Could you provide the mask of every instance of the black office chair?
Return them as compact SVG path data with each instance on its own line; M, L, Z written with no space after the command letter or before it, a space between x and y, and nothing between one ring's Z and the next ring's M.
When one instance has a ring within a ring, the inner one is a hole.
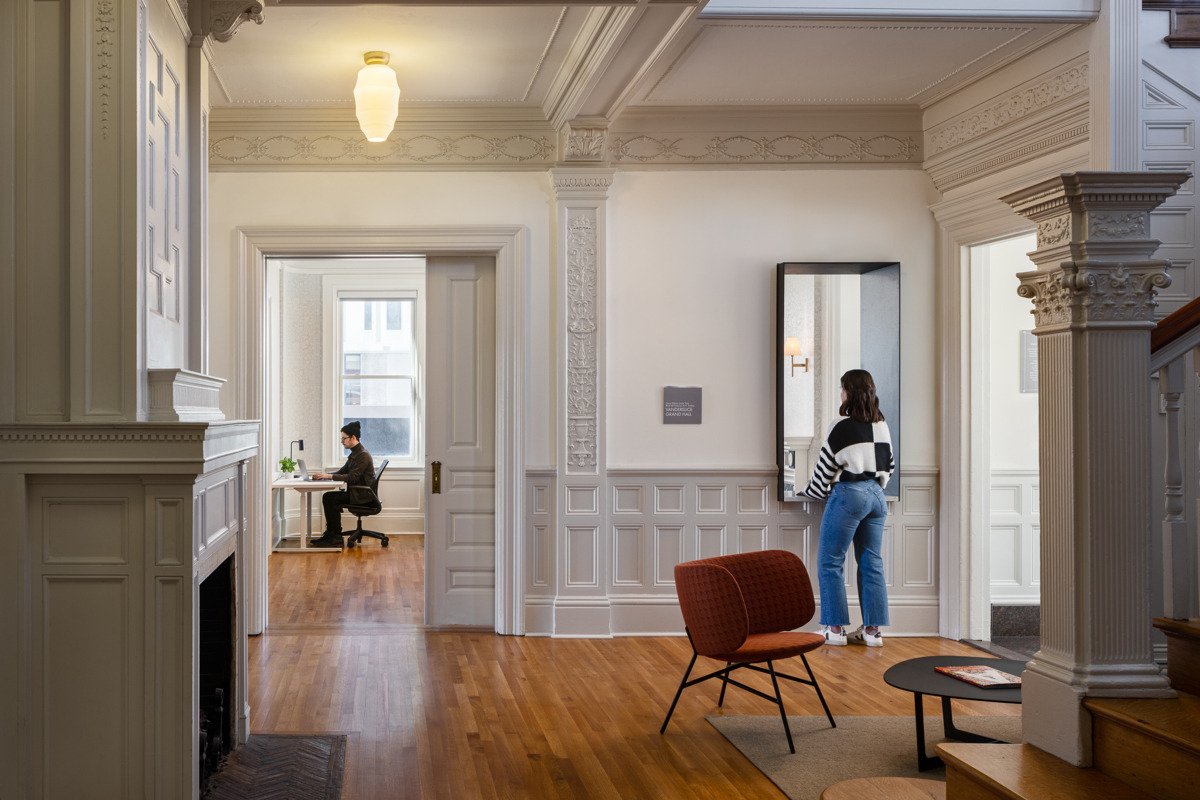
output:
M359 487L359 492L364 494L369 490L372 500L366 504L346 506L343 508L356 516L356 529L350 534L346 547L351 548L356 546L364 536L379 539L383 547L388 547L389 539L387 535L375 531L363 530L362 525L362 517L379 514L382 509L382 505L378 495L378 485L381 477L389 462L384 460L375 474L370 487Z

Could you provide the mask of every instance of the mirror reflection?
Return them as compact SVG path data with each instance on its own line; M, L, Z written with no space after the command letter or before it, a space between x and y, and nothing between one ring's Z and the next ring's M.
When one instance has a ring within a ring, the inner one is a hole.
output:
M786 262L778 264L776 337L777 371L777 452L780 475L779 498L784 501L807 501L803 489L811 475L827 431L837 420L841 397L840 377L846 370L861 368L872 373L883 413L889 425L896 462L900 464L900 265L895 262ZM899 496L899 468L883 489L888 497Z

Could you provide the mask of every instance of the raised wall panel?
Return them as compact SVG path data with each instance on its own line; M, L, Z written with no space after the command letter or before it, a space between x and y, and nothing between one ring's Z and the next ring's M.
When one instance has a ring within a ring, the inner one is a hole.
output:
M701 559L720 556L726 553L724 542L726 526L710 526L702 525L697 528L698 537L697 558Z
M445 472L445 485L442 491L448 491L456 489L495 489L495 469L485 469L448 468Z
M1194 122L1145 122L1143 130L1143 148L1147 150L1172 149L1191 149L1194 145Z
M653 545L654 549L654 569L653 582L656 587L674 586L674 566L683 561L684 534L682 526L662 526L656 525L654 529Z
M162 678L154 684L155 714L151 745L155 750L156 797L170 797L179 775L188 774L191 765L183 762L184 753L190 753L191 743L186 736L192 717L186 712L191 700L191 675L189 670L180 670L179 666L191 662L191 603L192 584L190 579L178 576L163 577L155 577L154 645L155 673Z
M767 539L768 531L766 525L760 526L738 526L738 539L739 547L738 552L743 553L759 551L767 549Z
M895 532L899 527L892 522L894 515L889 517L888 524L885 524L881 551L881 555L884 566L885 583L890 589L897 585L896 577L898 570L903 579L905 563L897 565L895 556L900 549L895 545ZM853 554L853 546L849 550Z
M990 495L991 514L1022 514L1022 487L1018 485L1007 485L992 485Z
M1031 526L1031 546L1033 557L1031 561L1030 577L1032 586L1040 586L1040 525L1035 524Z
M697 513L704 514L722 514L726 512L726 487L722 485L698 485L697 490Z
M1016 586L1020 585L1020 551L1021 547L1020 534L1020 526L1007 526L993 525L990 532L989 565L992 586L1001 585Z
M614 586L642 586L643 577L643 528L640 524L630 526L613 526L613 564L612 581Z
M550 492L548 486L539 485L534 487L533 494L534 494L532 508L533 513L540 514L545 514L549 513L549 500Z
M597 548L598 530L594 527L568 527L566 538L566 585L574 587L595 587L599 586L598 573L598 555Z
M182 498L153 498L153 515L156 546L155 553L155 562L157 566L179 566L185 563L185 558L189 555L192 533L186 526L185 521L186 501Z
M668 513L684 513L684 486L662 486L656 485L654 489L655 497L655 513L661 514Z
M766 485L750 486L741 486L737 486L738 512L744 514L760 514L767 513L767 489Z
M591 515L598 513L599 507L599 488L594 486L566 486L566 515L576 515L580 514Z
M902 574L904 587L934 587L936 556L933 531L931 526L912 526L906 525L903 529L903 563Z
M1181 207L1166 207L1150 212L1150 222L1151 238L1157 239L1161 242L1163 247L1177 247L1188 248L1193 247L1195 243L1193 209Z
M781 525L780 530L780 537L779 548L793 553L807 564L810 558L809 554L813 527L809 525L798 526L790 525ZM810 572L815 578L815 563Z
M495 516L491 513L463 512L448 512L448 539L450 548L463 547L471 547L494 546L495 536Z
M534 525L532 536L534 556L533 555L532 585L536 587L550 587L552 556L550 545L549 527L545 525Z
M934 513L933 490L931 486L907 485L901 485L901 504L907 513L922 515Z
M451 593L458 590L474 593L481 589L492 589L495 585L495 575L494 570L481 569L468 567L452 567L447 567L447 592Z
M131 618L129 579L125 576L82 576L46 575L41 583L41 626L35 638L42 644L32 666L41 679L41 691L35 702L42 728L39 742L42 796L52 798L112 797L133 797L130 769L133 744L128 737L141 726L135 712L140 707L129 694L130 678L141 666L129 663L131 633L141 624Z
M617 514L642 514L642 486L613 486L613 500L612 513Z
M123 498L103 499L91 497L77 498L44 498L43 503L43 562L47 564L126 564L129 560L129 501Z
M1173 197L1195 196L1196 178L1195 174L1196 162L1192 160L1180 160L1176 161L1166 160L1148 160L1142 162L1142 170L1156 172L1180 172L1189 173L1189 177L1182 186L1178 189Z
M230 495L231 482L222 482L209 487L203 492L202 507L202 545L207 546L213 543L229 529L229 509L232 499Z

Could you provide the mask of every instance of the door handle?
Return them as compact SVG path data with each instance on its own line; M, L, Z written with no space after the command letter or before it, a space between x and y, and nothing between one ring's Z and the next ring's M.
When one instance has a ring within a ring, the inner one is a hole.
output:
M434 461L431 463L432 471L431 479L432 485L432 494L441 494L441 461Z

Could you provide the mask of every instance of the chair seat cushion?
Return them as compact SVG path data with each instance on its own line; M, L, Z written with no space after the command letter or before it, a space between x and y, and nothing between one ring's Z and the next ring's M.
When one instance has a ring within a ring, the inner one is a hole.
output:
M754 663L792 657L811 651L821 646L824 642L824 637L816 633L790 632L751 634L738 649L729 653L709 655L713 659L730 662L745 662Z

